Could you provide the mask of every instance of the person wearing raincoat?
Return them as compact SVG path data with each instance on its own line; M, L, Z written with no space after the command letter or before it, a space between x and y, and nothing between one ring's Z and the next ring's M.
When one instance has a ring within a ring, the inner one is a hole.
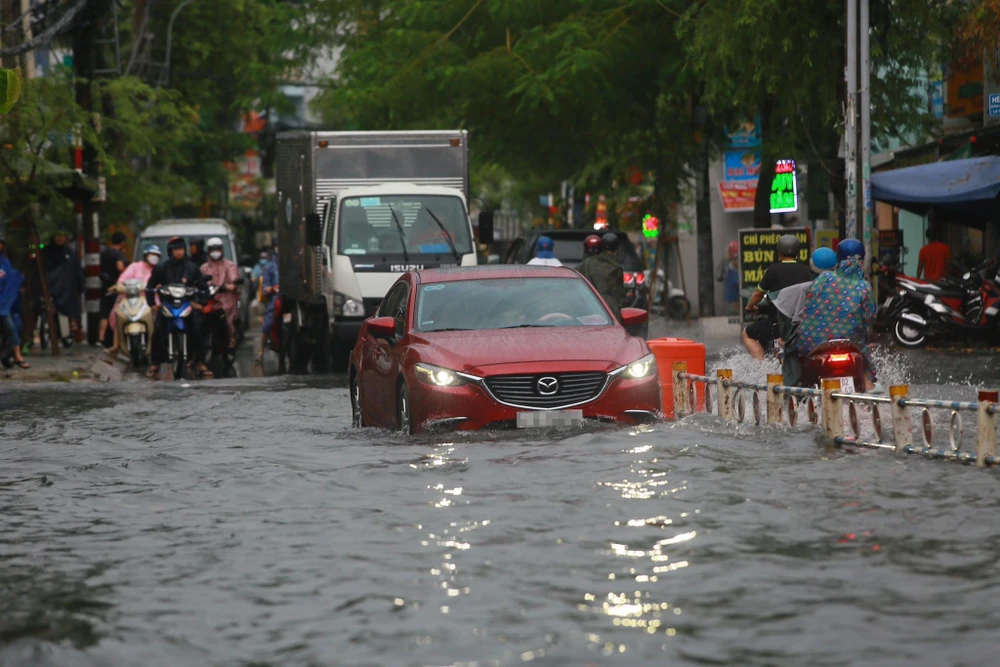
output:
M20 293L20 289L24 279L21 273L15 269L5 253L5 239L0 235L0 333L6 338L14 357L15 362L21 369L27 369L31 366L25 361L22 355L19 332L20 325L16 317L18 309L17 304Z
M275 246L271 261L265 266L262 277L262 292L267 304L262 327L261 347L256 358L256 363L262 363L267 340L274 325L275 302L280 286L279 259L278 248Z
M126 267L117 280L114 290L120 292L109 318L109 324L114 334L113 346L106 351L110 354L115 354L120 348L120 335L117 324L117 312L118 304L124 297L124 292L117 289L118 286L124 286L125 282L131 280L141 281L144 287L146 286L154 268L160 261L162 254L160 247L154 244L149 244L144 247L143 261L134 262Z
M558 267L563 265L554 253L554 244L551 238L543 235L538 238L536 246L536 256L529 261L527 265L534 265L553 266Z
M869 348L869 336L877 311L871 286L864 278L864 248L860 241L853 239L846 239L839 244L837 251L838 264L834 271L821 274L812 284L807 293L795 345L800 355L806 356L818 346L831 340L844 339L851 340L861 351L865 359L866 369L866 390L873 390L876 379Z

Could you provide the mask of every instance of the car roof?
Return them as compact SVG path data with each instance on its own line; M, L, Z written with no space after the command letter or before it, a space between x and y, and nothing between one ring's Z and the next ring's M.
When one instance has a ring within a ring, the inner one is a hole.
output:
M556 267L532 265L506 264L504 265L486 265L463 267L452 267L420 270L415 272L419 282L423 284L450 282L468 280L478 280L512 278L522 279L527 278L581 278L580 274L566 267Z
M167 219L158 221L143 229L140 236L205 236L230 235L233 231L225 219L195 219Z

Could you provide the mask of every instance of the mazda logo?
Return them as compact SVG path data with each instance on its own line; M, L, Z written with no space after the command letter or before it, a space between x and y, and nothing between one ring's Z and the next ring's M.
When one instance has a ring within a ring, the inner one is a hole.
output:
M559 389L559 383L557 378L553 377L543 377L537 380L537 386L539 394L545 396L550 396L557 393Z

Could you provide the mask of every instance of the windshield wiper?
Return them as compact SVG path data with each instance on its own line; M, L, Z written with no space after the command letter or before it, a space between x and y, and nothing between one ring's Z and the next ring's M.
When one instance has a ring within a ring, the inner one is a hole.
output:
M429 207L427 207L427 211L441 230L457 263L461 265L461 258L453 241L450 234L442 223Z
M406 249L406 237L401 223L397 217L395 211L390 204L390 212L396 225L401 243L404 262L409 263L408 253Z
M509 326L499 327L499 329L504 329L527 328L552 328L557 325L528 324L522 324L518 325L513 325Z
M466 331L472 331L475 329L467 328L463 328L455 327L453 328L448 328L430 329L426 330L426 333L443 332Z

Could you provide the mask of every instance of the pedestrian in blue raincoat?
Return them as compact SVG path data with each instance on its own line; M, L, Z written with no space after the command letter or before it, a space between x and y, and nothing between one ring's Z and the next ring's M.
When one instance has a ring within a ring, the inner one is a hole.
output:
M24 280L23 276L12 264L5 254L5 239L0 235L0 337L7 342L2 347L11 347L15 362L18 366L24 369L31 367L23 358L20 347L20 324L18 316L20 289Z

